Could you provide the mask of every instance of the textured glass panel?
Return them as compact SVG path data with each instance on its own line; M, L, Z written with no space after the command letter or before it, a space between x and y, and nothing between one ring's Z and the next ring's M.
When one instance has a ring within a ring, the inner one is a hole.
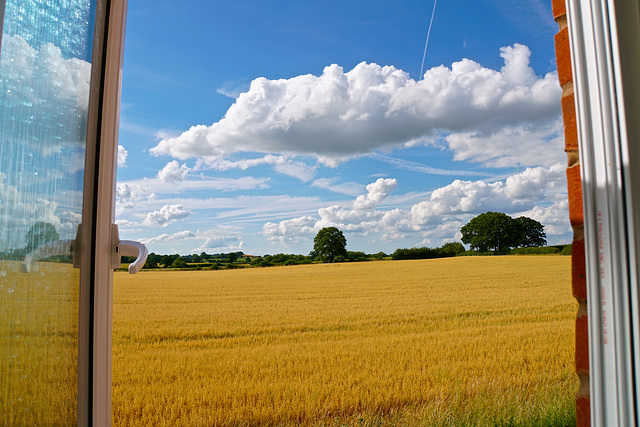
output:
M94 6L90 0L7 0L0 56L0 308L0 425L70 425L76 423L77 388L78 271L73 268L71 251L82 212L82 189L89 87L91 64L86 60L90 57Z

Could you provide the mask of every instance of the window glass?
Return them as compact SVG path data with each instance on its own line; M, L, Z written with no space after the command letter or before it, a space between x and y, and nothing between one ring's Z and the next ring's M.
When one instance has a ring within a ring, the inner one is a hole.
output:
M82 190L88 101L91 69L90 64L94 2L87 0L7 0L0 55L0 307L0 425L70 425L77 421L77 349L79 273L72 265L73 242L82 215Z

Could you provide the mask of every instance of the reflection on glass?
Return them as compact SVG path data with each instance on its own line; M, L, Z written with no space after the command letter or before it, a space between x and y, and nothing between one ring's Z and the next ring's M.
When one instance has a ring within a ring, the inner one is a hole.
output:
M0 53L0 308L0 425L70 425L76 423L77 388L78 271L73 268L71 251L82 212L82 189L90 74L90 61L94 2L90 0L7 0L3 26L2 47Z

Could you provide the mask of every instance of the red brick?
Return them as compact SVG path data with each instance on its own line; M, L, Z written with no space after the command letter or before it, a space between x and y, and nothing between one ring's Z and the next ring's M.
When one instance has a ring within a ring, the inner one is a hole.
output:
M569 40L568 28L564 28L558 32L555 36L556 62L558 73L559 82L561 87L568 83L573 81L572 76L571 60Z
M575 358L576 372L580 375L588 375L589 371L589 355L588 332L588 319L586 314L576 316L575 352Z
M569 202L569 218L571 223L574 227L583 225L583 215L582 190L580 172L580 165L576 165L566 169L567 177L568 194Z
M572 256L571 260L572 268L572 289L574 298L585 301L587 300L586 280L585 246L584 239L574 240L572 244Z
M564 128L565 150L578 150L578 141L575 106L575 99L573 93L562 96L562 112Z
M556 19L561 16L566 14L566 7L565 0L552 0L552 9L554 18Z
M578 396L576 399L576 412L577 418L576 423L576 427L591 427L590 414L590 401L589 396Z

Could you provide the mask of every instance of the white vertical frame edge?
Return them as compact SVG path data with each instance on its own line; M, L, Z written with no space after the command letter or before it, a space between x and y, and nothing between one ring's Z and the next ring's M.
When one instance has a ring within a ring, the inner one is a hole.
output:
M589 330L591 421L595 426L638 426L637 402L638 366L638 240L636 216L639 200L635 193L638 183L638 173L633 174L632 163L639 161L637 145L638 137L638 120L630 115L637 106L637 60L626 60L628 56L637 56L640 25L637 2L606 0L566 0L573 70L583 195ZM619 20L625 14L626 22Z
M113 275L111 255L114 243L112 233L114 218L120 97L127 0L97 0L88 117L82 223L78 233L77 257L80 261L80 296L78 338L78 426L110 426L112 422L111 378L112 308Z
M102 116L99 155L100 170L97 178L95 224L95 264L93 368L93 426L110 426L112 421L111 397L112 381L112 317L113 295L113 275L111 255L113 251L113 245L117 244L112 237L112 225L115 221L115 194L120 102L127 4L127 0L111 0L109 5L104 70Z
M617 1L609 3L611 22L618 30L612 34L616 48L613 52L614 70L615 74L618 115L620 122L620 140L626 142L621 145L622 174L626 207L627 229L630 309L631 358L633 381L635 424L640 426L640 291L640 96L640 1Z

